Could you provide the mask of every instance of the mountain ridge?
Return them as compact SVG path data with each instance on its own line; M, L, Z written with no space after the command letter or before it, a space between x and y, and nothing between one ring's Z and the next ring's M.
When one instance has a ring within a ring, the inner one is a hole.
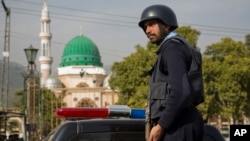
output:
M9 86L8 93L8 106L13 107L15 103L20 101L20 97L16 96L16 92L23 89L24 82L24 78L22 74L25 72L26 68L22 65L18 63L14 62L9 62L9 73L8 88ZM2 89L3 85L2 79L3 67L3 61L4 60L0 59L1 66L0 67L0 81L1 79L0 86L1 90L0 93L2 93Z

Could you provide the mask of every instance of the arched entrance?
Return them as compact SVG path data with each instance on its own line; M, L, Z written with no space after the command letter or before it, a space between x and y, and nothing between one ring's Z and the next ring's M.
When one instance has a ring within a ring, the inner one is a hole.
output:
M92 100L89 98L84 98L80 100L76 105L76 107L97 107L96 103Z

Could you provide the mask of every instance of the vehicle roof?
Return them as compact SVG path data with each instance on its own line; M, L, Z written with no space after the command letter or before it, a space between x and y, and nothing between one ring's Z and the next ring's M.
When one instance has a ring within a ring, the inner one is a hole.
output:
M55 139L57 139L53 141L62 141L77 134L82 133L86 133L105 132L144 132L145 126L145 119L135 119L123 118L115 119L111 118L113 119L93 119L69 121L67 121L61 124L55 131L53 137Z
M106 119L91 119L64 121L57 129L56 128L53 134L53 141L65 141L69 140L72 136L83 133L90 133L111 132L134 132L132 133L139 132L144 132L145 130L145 119L140 119L120 118L111 118ZM226 141L220 133L218 129L210 125L205 124L204 133L204 141Z

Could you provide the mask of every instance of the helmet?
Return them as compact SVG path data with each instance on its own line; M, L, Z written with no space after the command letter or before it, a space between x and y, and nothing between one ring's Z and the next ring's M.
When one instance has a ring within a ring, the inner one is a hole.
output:
M143 28L143 25L146 20L154 19L158 19L162 21L164 23L172 27L172 29L174 29L178 27L177 19L175 14L173 10L167 6L163 5L153 5L148 7L142 12L141 19L138 25L142 28Z

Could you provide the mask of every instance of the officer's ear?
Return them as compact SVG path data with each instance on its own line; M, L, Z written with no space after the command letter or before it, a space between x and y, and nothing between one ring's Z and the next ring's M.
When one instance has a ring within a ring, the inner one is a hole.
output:
M164 31L169 32L171 31L171 26L168 25L162 22L159 22L160 29L161 27Z

